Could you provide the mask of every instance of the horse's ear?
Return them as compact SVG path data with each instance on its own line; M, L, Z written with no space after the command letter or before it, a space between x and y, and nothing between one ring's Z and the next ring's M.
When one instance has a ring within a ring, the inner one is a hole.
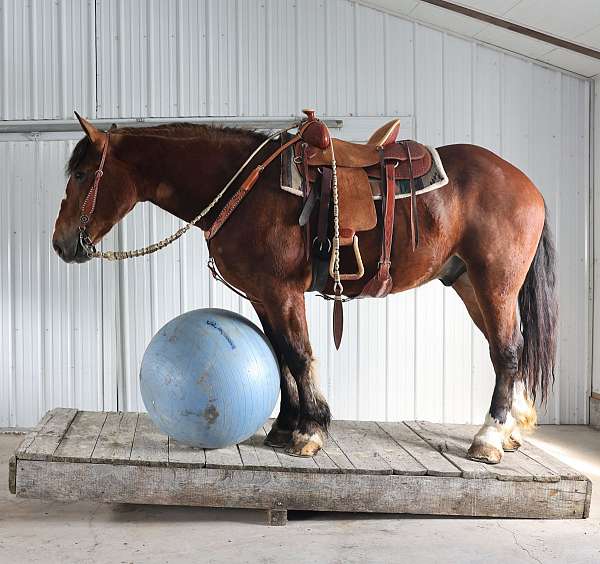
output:
M84 118L80 116L77 112L74 112L83 130L93 144L98 144L103 143L105 137L105 133L96 128L95 126Z

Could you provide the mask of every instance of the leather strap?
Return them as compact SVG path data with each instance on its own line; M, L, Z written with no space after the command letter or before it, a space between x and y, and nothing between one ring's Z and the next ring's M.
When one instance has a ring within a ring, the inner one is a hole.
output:
M385 297L391 292L393 284L390 273L391 263L391 249L393 237L395 209L395 160L384 160L382 151L381 156L382 166L386 172L381 176L386 180L382 183L381 188L384 193L382 196L382 212L383 218L382 241L380 258L377 272L369 282L364 287L359 297Z
M205 239L208 240L212 239L235 210L242 200L248 194L255 184L263 170L276 158L283 152L303 138L304 133L310 128L314 129L314 124L321 124L322 122L315 118L314 111L312 116L307 114L309 118L300 127L297 134L292 137L271 154L266 160L255 168L245 180L237 191L221 211L213 223L205 233ZM330 142L327 128L324 125L326 134L320 141L323 151ZM324 133L320 131L318 133Z
M213 223L205 233L205 239L209 240L213 238L235 210L244 198L254 186L260 175L267 166L283 152L299 140L301 137L300 132L289 139L286 143L282 145L276 150L264 161L255 168L244 181L237 191L221 211Z
M332 168L324 168L321 177L321 182L319 212L317 222L317 234L314 244L312 244L312 276L311 285L308 291L314 291L323 292L327 283L329 274L329 264L331 249L331 242L328 236L329 214L332 186Z
M100 180L103 175L103 170L106 159L110 137L110 132L106 132L106 140L102 152L101 160L98 168L95 173L93 184L85 198L81 208L80 224L84 227L88 224L95 209Z
M328 167L324 167L322 172L321 181L321 190L317 230L317 240L322 247L327 244L329 240L328 237L329 209L332 187L332 180L333 176L332 169Z
M308 145L306 142L302 142L301 147L301 155L303 170L302 188L303 196L303 204L306 204L311 190L311 186L308 175L308 157L307 153L308 149ZM305 256L307 263L310 259L311 237L311 231L310 220L305 223L303 235L305 240Z
M408 142L402 142L406 150L408 159L409 177L411 196L411 211L410 216L411 224L411 228L412 250L415 251L419 243L419 230L418 215L416 195L416 189L414 177L410 147Z

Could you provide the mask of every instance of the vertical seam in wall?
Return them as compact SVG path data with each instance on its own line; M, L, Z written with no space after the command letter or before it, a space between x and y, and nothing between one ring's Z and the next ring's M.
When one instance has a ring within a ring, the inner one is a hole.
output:
M94 40L93 45L94 53L93 60L94 67L91 72L92 76L91 84L90 85L92 97L92 109L94 113L94 117L98 118L100 94L99 93L99 85L100 81L99 77L98 58L98 42L99 38L98 27L98 10L97 8L98 0L92 0L93 4L93 25L92 25Z
M388 26L389 17L386 13L382 13L383 23L383 58L383 111L384 115L389 115L389 109L388 105L389 101L388 90L388 75L387 71L388 59Z
M8 82L7 78L8 74L8 66L7 62L8 56L5 56L0 63L1 76L0 87L1 94L0 105L0 119L8 119ZM8 25L8 18L7 14L8 10L5 1L1 0L0 19L0 26L2 50L3 53L8 54L8 35L7 31Z
M183 100L183 93L184 91L182 79L183 74L182 69L183 59L182 55L183 51L183 31L182 12L183 14L182 0L178 0L177 4L176 23L176 68L177 100L177 115L180 116L184 115L183 108L184 107Z
M475 133L475 104L476 82L476 57L478 48L478 44L471 44L471 142L476 144ZM469 314L470 324L470 360L469 364L470 370L470 394L469 405L470 421L474 422L474 383L475 379L474 372L474 364L475 349L474 345L475 339L475 324Z
M45 333L44 329L45 313L45 309L41 305L45 303L44 296L44 287L43 276L39 276L38 281L37 296L39 305L37 314L38 328L38 335L37 352L39 360L38 375L38 413L41 413L46 403L46 398L44 382L45 362L44 339ZM39 214L41 210L43 197L43 189L41 185L40 173L41 149L39 138L34 139L35 153L35 180L34 184L36 197L34 217L38 218L38 225L41 225ZM41 250L42 244L36 244L36 265L39 273L48 271L42 267L43 260Z
M359 58L358 54L359 48L358 19L358 6L356 2L353 5L353 21L354 43L354 102L355 106L354 109L354 116L358 115L359 102L358 71L358 62Z
M269 0L265 0L264 25L265 23L264 46L265 74L265 88L264 115L267 116L272 114L272 94L271 71L271 59L270 55L271 49L271 23L272 19L271 8L271 4Z
M30 68L31 80L30 84L33 85L37 84L39 75L38 71L37 40L37 31L36 27L37 19L36 2L31 2L29 6L29 15L30 19L29 23L30 41L30 46L31 64ZM32 87L30 93L30 102L31 106L29 114L31 119L35 119L39 117L38 114L37 93L36 88Z
M588 137L588 217L586 235L588 243L587 262L588 268L587 285L588 291L587 310L587 340L586 369L587 377L585 383L584 423L589 425L590 417L590 404L589 397L593 388L593 379L594 317L594 256L594 212L595 164L594 160L596 144L596 133L594 128L595 118L595 81L587 80L588 94Z
M417 361L418 343L417 326L418 296L418 288L413 290L414 296L413 301L414 305L413 310L413 418L417 418L418 395L417 390L417 378L418 366ZM417 99L417 82L416 78L417 56L417 25L413 20L412 25L413 47L412 53L413 61L412 69L413 75L413 135L416 140L418 137L418 127L417 110L418 106Z
M210 31L211 27L210 23L211 15L210 2L206 0L204 1L205 11L205 39L206 43L205 54L205 68L206 78L205 82L206 86L206 100L205 98L206 115L209 116L213 114L212 94L213 88L211 70L211 62L213 50Z
M442 422L446 422L447 417L446 410L446 371L447 357L446 352L447 338L446 325L447 313L446 288L442 286L442 353L442 380L441 391L442 407L441 411L442 415ZM442 66L441 81L442 102L441 107L442 117L441 122L442 144L446 144L446 135L447 131L446 122L446 97L444 94L446 91L446 48L447 34L443 33L442 38L441 61Z
M327 79L329 62L332 51L330 44L330 35L328 32L328 11L324 1L320 4L322 5L324 28L324 48L325 58L323 66L323 84L325 84L324 93L325 98L324 103L325 115L330 115L330 94L329 81Z
M116 313L116 336L117 350L114 359L119 361L116 367L116 391L117 411L123 411L131 406L126 405L127 391L127 383L125 375L126 371L127 345L126 340L125 301L125 291L126 287L125 280L125 261L119 261L117 264L117 289L116 287L118 309ZM117 226L117 240L118 248L124 248L123 243L124 237L122 225L120 222Z

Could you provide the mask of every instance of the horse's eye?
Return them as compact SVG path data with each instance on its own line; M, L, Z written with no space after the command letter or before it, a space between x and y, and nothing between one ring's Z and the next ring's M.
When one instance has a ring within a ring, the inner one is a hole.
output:
M74 178L79 181L80 180L81 180L85 177L85 173L86 172L78 171L74 173Z

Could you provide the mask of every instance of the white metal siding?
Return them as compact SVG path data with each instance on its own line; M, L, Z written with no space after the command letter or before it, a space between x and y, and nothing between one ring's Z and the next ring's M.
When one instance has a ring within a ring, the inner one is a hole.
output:
M593 84L593 90L594 94L593 101L593 146L594 189L593 198L594 204L593 209L594 213L591 219L593 230L594 276L593 280L594 296L594 310L593 314L594 322L593 326L594 328L593 336L594 344L593 349L594 353L593 362L592 389L594 393L600 395L600 295L597 288L600 288L600 268L598 268L600 261L600 143L600 78L596 78Z
M348 1L169 1L22 3L0 0L1 56L0 119L67 118L73 108L93 117L184 116L213 115L276 116L297 114L300 108L314 106L323 115L345 117L345 137L360 138L389 116L402 116L404 133L432 146L467 141L488 147L523 169L543 191L548 204L560 259L561 332L560 337L560 373L544 421L585 423L589 388L588 298L589 82ZM40 141L0 141L0 426L31 425L45 409L58 404L97 408L142 409L137 382L140 359L151 336L165 321L190 308L212 306L234 309L255 319L250 306L211 279L206 268L207 250L200 233L193 233L159 254L121 264L64 265L50 252L49 235L64 187L62 168L73 143L43 136ZM391 419L414 418L462 422L481 421L491 398L493 376L486 344L454 292L437 282L387 299L352 302L345 309L345 334L340 352L335 351L330 334L331 304L307 295L307 310L314 352L319 360L322 386L337 418ZM105 244L127 248L144 245L176 229L179 221L148 205L139 205ZM49 52L68 41L73 43L59 49L59 67ZM36 34L48 37L45 49Z

